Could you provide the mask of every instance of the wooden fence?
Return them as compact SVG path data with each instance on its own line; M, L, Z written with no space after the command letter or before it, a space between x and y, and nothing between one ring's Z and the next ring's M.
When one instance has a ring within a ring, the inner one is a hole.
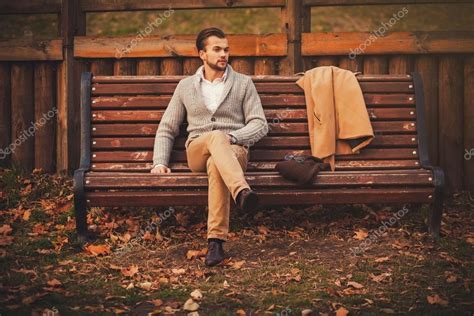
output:
M36 14L53 13L59 16L58 39L32 41L21 39L0 42L0 150L0 165L7 166L14 163L29 171L36 167L49 171L72 172L79 164L79 75L84 71L107 75L191 75L201 64L194 47L195 35L179 35L167 37L151 36L140 38L135 36L97 37L86 35L86 13L93 12L142 10L193 9L260 7L278 7L281 11L280 32L265 35L233 34L227 35L232 49L230 63L237 71L249 74L288 75L325 65L332 65L369 74L403 74L415 71L420 73L424 81L430 154L434 163L443 167L447 174L447 183L451 190L467 189L474 192L474 158L466 154L474 147L474 133L469 127L474 125L474 32L392 32L368 42L371 32L310 33L311 7L349 5L445 3L469 3L469 1L387 0L233 0L186 1L122 0L76 0L8 1L0 0L0 14ZM28 136L28 129L32 130L36 123L34 136ZM6 149L14 149L10 155L4 155Z

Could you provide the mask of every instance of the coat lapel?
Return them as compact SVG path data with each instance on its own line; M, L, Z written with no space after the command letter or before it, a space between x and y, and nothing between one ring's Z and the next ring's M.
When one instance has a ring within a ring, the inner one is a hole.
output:
M227 65L228 69L227 78L226 78L223 91L220 99L218 103L217 109L219 109L221 104L226 97L229 93L233 85L234 77L234 72L230 64Z

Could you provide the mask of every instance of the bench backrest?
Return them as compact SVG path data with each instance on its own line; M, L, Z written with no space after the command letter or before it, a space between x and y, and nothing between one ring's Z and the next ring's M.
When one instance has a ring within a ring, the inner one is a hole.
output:
M93 76L89 73L84 73L82 78L81 97L83 133L90 134L91 139L82 143L82 152L89 156L92 171L149 172L152 162L154 137L161 118L178 82L184 76ZM418 74L414 73L410 75L359 75L358 79L364 95L372 125L376 134L373 142L359 154L337 157L336 168L340 170L356 170L405 169L420 168L427 150L421 145L418 130L422 121L423 104L422 89ZM251 154L247 172L273 170L275 164L289 154L310 154L310 148L306 115L304 92L295 82L299 77L267 76L252 76L263 105L270 129L268 135L251 148ZM184 146L187 134L185 122L174 144L170 160L170 165L174 171L189 172ZM89 117L89 122L83 118Z

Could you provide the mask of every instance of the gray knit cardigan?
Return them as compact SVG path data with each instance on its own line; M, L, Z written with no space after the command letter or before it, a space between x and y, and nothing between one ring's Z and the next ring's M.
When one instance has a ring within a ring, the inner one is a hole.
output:
M234 71L229 64L228 72L223 91L217 110L213 113L209 111L204 103L199 84L199 77L195 74L180 80L166 109L157 130L154 143L153 166L159 164L168 165L175 137L179 134L179 128L186 116L188 124L187 130L189 134L186 142L186 148L189 141L203 133L218 129L237 138L237 144L250 147L267 134L269 128L258 93L253 82L249 76Z

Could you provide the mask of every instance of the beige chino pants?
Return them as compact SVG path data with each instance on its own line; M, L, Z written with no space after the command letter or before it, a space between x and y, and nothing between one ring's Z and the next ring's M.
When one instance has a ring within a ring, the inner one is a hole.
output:
M213 131L204 133L195 138L187 140L186 145L186 152L188 165L192 172L207 172L208 178L208 231L207 238L218 238L227 241L229 229L230 203L230 195L235 200L237 195L242 189L250 187L244 177L249 157L249 150L242 145L230 144L228 135L222 131L215 130Z

